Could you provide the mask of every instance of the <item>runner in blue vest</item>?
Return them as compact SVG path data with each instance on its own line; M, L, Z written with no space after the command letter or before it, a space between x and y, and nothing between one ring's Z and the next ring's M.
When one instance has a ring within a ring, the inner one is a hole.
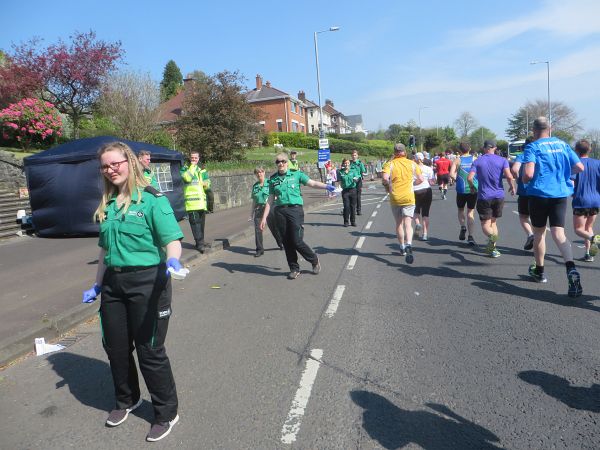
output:
M459 145L461 155L453 160L450 172L450 176L456 183L456 203L458 210L458 220L460 225L459 240L464 241L468 230L468 236L467 241L469 245L476 245L473 236L475 225L474 213L477 201L477 192L478 182L475 176L473 182L474 189L472 189L467 180L470 170L475 158L470 152L471 148L469 142L461 142ZM467 213L465 218L465 205L467 208Z

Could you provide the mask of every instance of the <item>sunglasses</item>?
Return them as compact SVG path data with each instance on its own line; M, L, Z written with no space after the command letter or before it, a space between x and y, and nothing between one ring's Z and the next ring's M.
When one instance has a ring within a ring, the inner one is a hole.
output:
M122 164L127 162L127 158L126 160L115 162L110 163L106 165L102 165L101 167L101 171L107 174L110 168L113 172L119 171L120 167Z
M288 162L287 160L276 160L275 163L278 164L284 164Z

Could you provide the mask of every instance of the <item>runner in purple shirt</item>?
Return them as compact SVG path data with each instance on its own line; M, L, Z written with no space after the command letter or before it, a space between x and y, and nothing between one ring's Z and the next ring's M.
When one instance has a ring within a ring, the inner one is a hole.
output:
M495 140L485 140L483 149L484 154L472 164L467 180L471 188L475 192L473 181L476 174L478 181L478 196L476 208L480 219L483 233L488 237L488 243L485 249L489 256L495 258L501 255L496 246L498 239L497 219L501 217L505 196L503 182L503 176L509 181L511 195L515 195L515 186L513 177L510 172L507 160L495 154L497 146Z

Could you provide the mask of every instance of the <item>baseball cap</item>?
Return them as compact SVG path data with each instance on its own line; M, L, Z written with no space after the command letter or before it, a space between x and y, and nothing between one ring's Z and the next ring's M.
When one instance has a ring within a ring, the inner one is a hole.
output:
M397 152L406 152L406 148L404 144L400 143L396 143L394 147L394 151Z
M497 147L497 144L495 140L485 140L484 143L483 147L488 149L491 148Z
M549 123L546 117L542 116L536 118L533 123L533 129L538 130L543 130L549 128Z

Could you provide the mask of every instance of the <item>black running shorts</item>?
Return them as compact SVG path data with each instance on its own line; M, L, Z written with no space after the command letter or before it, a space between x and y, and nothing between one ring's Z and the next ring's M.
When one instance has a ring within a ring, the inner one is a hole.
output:
M548 198L529 196L529 210L532 226L538 228L545 227L549 221L550 227L564 227L565 223L567 203L567 198Z
M432 189L430 188L418 190L414 192L415 196L415 214L420 214L424 217L429 217L429 213L432 202Z
M459 209L463 209L466 205L469 210L475 209L477 201L477 193L456 193L456 204Z
M502 216L502 212L504 204L504 198L497 198L488 200L478 199L476 207L480 220L489 220L492 218L499 218Z
M518 198L518 213L521 215L529 215L529 198L528 196L520 195Z
M582 216L589 217L594 216L599 214L600 210L600 208L573 208L573 215L578 216Z

